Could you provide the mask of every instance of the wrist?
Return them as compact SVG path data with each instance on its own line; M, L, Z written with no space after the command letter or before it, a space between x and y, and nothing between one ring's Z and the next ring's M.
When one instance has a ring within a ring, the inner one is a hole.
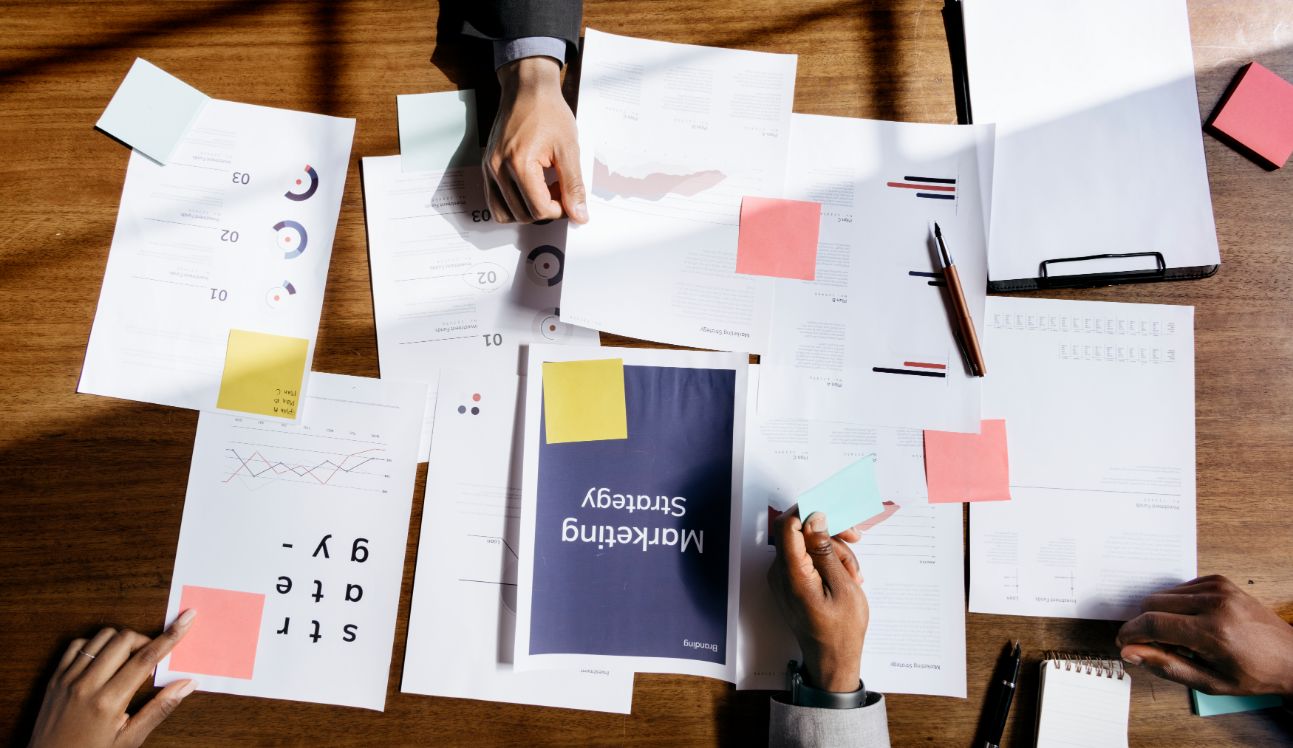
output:
M827 655L809 656L805 655L803 669L805 682L813 688L831 692L851 692L857 690L860 679L860 655L849 658Z
M496 69L503 95L514 96L524 92L550 89L559 93L561 84L560 76L561 68L557 60L544 56L525 57L506 64Z

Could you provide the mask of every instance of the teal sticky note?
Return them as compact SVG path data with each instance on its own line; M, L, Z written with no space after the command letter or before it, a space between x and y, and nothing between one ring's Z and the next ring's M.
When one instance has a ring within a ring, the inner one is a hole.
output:
M876 459L874 455L868 455L854 462L798 496L799 517L805 519L815 512L822 512L826 516L829 530L833 535L881 513L883 507L875 471Z
M157 162L165 164L170 160L177 146L199 115L209 99L206 95L141 58L137 58L97 123L97 127Z
M476 117L475 90L463 90L436 93L397 95L398 122L402 172L414 172L441 170L480 163L481 154Z
M1271 708L1282 706L1282 697L1275 695L1241 696L1217 695L1208 695L1192 689L1191 693L1195 712L1198 716L1205 717Z

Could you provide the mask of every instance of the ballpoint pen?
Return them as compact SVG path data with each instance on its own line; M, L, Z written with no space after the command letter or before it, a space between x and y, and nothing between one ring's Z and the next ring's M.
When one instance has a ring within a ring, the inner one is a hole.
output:
M1021 648L1016 640L1012 652L999 663L989 693L989 698L986 715L987 720L982 748L998 748L1000 744L1015 691L1021 665Z
M972 376L986 376L986 365L979 344L958 272L944 241L940 226L935 222L934 229L954 323L957 329L957 336L970 367Z

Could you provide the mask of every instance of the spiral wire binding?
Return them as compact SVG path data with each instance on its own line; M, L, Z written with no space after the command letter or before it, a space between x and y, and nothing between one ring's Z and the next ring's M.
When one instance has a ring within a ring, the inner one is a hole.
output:
M1053 667L1074 671L1122 680L1125 676L1123 664L1120 660L1093 654L1046 651L1046 658Z

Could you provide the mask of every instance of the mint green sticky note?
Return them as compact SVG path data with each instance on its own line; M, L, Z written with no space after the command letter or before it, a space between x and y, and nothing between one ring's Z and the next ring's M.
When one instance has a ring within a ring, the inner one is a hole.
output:
M166 164L210 98L201 92L141 58L137 58L96 124L99 128L159 163Z
M868 455L849 465L802 494L798 498L799 516L805 520L814 512L824 512L831 534L838 533L883 512L883 507L875 472L876 459L874 455Z
M474 90L468 90L421 94L397 95L397 103L402 172L435 171L480 163L481 152L476 119L476 102Z
M1282 697L1275 695L1241 696L1217 695L1208 695L1192 689L1191 694L1197 716L1205 717L1271 708L1282 706Z

